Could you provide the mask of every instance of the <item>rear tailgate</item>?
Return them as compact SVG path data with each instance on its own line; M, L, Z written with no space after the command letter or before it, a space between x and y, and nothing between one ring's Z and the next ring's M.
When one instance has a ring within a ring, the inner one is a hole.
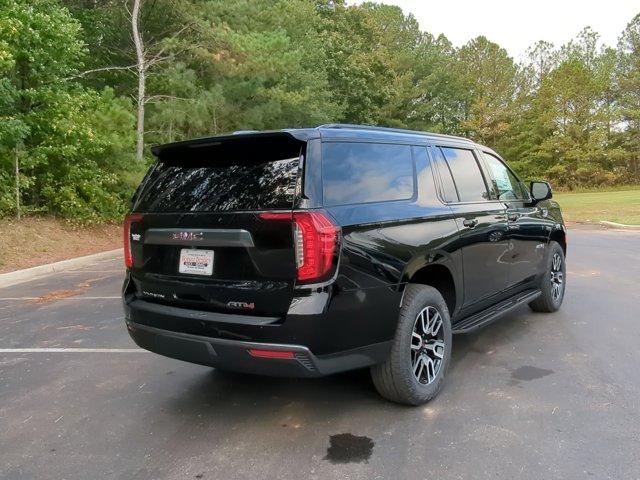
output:
M131 277L136 287L136 294L147 301L200 310L278 317L286 313L292 298L296 272L292 221L271 222L261 218L259 213L265 211L291 212L295 197L304 143L282 133L278 136L255 135L234 137L208 144L185 143L162 154L145 179L135 200L130 231L132 258Z

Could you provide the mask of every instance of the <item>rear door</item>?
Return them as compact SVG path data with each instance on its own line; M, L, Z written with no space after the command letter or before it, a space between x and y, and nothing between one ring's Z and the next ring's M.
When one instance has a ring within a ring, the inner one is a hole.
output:
M285 314L290 305L296 273L291 221L272 222L262 218L261 213L267 211L291 211L298 185L305 144L284 133L267 135L244 135L204 144L181 144L162 153L146 177L134 202L131 230L131 248L133 259L131 276L136 286L136 295L147 301L194 309L275 317Z
M505 258L509 265L509 285L513 287L524 286L534 280L544 260L544 251L549 233L548 224L552 223L546 218L546 213L538 207L532 205L528 191L506 164L495 154L484 150L482 153L490 180L492 197L501 201L506 208L508 225L507 232L507 237L509 244L509 253Z
M491 200L485 179L480 167L476 150L471 147L440 145L432 149L443 187L443 192L449 192L444 200L449 204L459 229L458 246L462 253L464 293L463 308L468 311L480 308L486 303L497 301L508 285L508 267L504 260L508 252L508 244L506 238L506 207L500 202Z

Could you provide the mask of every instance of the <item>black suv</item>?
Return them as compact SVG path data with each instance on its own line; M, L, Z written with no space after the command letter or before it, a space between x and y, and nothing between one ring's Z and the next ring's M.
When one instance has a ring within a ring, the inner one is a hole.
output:
M350 125L324 125L316 128L234 134L156 146L152 150L157 159L138 188L124 231L126 271L123 294L127 330L138 345L159 354L225 370L271 375L314 377L369 366L376 387L385 398L407 404L421 404L433 398L440 389L451 358L452 334L473 331L526 302L535 311L553 312L560 307L564 295L566 232L558 205L552 201L549 183L533 181L528 190L495 151L463 138L404 130Z

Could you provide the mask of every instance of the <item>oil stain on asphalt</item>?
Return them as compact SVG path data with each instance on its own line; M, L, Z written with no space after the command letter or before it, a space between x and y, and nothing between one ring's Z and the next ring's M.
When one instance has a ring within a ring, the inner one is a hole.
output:
M511 372L511 379L518 381L528 381L542 378L553 373L553 370L539 368L534 366L522 366Z
M356 436L349 433L344 433L330 436L330 444L325 459L335 464L367 462L371 456L374 444L372 440L365 436Z
M515 387L520 386L521 381L527 382L530 380L536 380L540 378L545 377L552 374L554 370L547 370L546 368L542 368L534 367L530 365L525 365L511 371L511 377L507 383L511 387Z

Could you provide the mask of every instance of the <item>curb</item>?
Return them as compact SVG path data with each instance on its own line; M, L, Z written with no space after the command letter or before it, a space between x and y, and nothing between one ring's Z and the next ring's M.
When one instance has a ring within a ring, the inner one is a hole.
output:
M0 275L0 288L17 284L45 276L52 273L66 271L97 261L117 258L123 254L123 249L117 249L90 255L70 259L20 270L6 273Z
M611 228L614 228L630 230L640 230L640 225L630 225L607 221L599 221L600 225Z

